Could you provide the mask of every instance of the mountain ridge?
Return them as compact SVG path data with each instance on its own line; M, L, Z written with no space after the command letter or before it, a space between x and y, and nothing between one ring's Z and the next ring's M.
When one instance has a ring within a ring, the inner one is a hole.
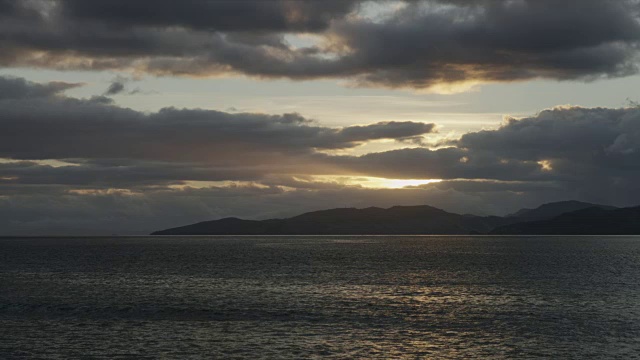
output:
M372 207L359 209L351 207L320 210L305 213L288 218L261 220L246 220L233 217L201 222L154 232L152 235L438 235L515 234L553 232L556 219L574 213L579 213L574 218L589 221L594 232L598 222L598 216L608 217L610 211L623 210L610 206L574 201L564 201L544 204L534 209L523 209L513 214L504 217L494 216L482 216L452 213L429 205L405 206L393 206L388 208ZM585 216L590 211L601 215ZM630 228L626 231L636 231Z
M640 206L635 207L621 208L608 210L597 207L592 207L562 214L551 219L516 223L500 226L492 230L489 234L504 235L635 235L640 234Z
M521 219L526 219L531 221L548 219L570 212L584 209L594 207L610 210L616 209L616 207L604 205L590 203L573 200L569 200L567 201L561 201L542 204L536 208L531 209L523 208L512 214L507 215L506 217L515 217Z
M286 235L303 235L394 234L455 234L482 233L487 232L499 225L507 224L508 220L499 217L489 216L485 217L454 214L447 211L426 205L419 206L396 206L385 209L372 207L362 209L352 208L340 208L314 211L283 219L254 220L228 219L213 220L155 232L151 235Z

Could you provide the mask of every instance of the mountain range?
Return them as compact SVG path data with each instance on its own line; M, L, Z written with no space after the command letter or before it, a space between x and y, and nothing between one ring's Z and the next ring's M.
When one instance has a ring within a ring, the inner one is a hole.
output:
M245 220L237 218L227 218L203 222L154 232L152 235L428 235L511 234L549 235L556 234L560 235L640 234L640 207L621 208L575 201L564 201L545 204L535 209L523 209L513 214L502 217L490 216L462 215L449 212L430 206L395 206L387 209L372 207L362 209L350 208L341 208L305 213L291 218L262 220Z

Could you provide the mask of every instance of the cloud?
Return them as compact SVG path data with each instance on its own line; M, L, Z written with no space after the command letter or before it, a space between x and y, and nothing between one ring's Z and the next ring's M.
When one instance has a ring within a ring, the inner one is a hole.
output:
M227 74L239 74L260 78L316 79L321 78L346 79L358 86L453 90L479 83L519 81L539 78L588 81L604 77L619 77L637 73L640 32L637 1L631 0L589 0L581 1L525 0L453 1L432 0L391 2L379 1L381 14L369 15L367 11L370 1L184 1L179 6L169 1L100 1L58 0L49 2L4 2L0 7L1 65L93 70L123 70L164 75L209 76ZM298 47L289 43L285 35L304 35L312 32L317 40L314 45Z
M116 95L125 94L129 95L149 93L149 92L142 91L138 86L134 90L127 91L127 84L134 81L138 80L134 78L130 78L119 75L114 78L107 89L103 94L103 96L108 97Z
M59 166L55 166L45 163L33 161L13 161L0 164L0 185L61 185L79 188L104 189L143 189L153 187L165 187L175 185L182 185L189 181L202 181L211 182L232 180L237 181L249 181L258 180L265 176L265 171L239 166L234 168L209 166L196 163L182 163L155 161L137 161L118 159L120 160L79 160Z
M534 161L560 159L565 158L581 162L602 160L609 163L615 157L633 156L638 148L623 139L637 139L640 113L640 108L634 107L614 109L602 108L560 107L553 109L545 110L534 116L520 119L508 119L507 123L496 131L483 131L466 134L458 141L460 146L480 151L501 152L508 152L511 158Z
M612 108L557 107L520 119L509 119L498 129L467 133L444 148L432 149L420 146L356 155L331 150L347 150L372 141L385 140L402 141L435 133L437 127L431 123L392 121L333 129L297 114L272 115L168 108L150 114L119 107L107 98L77 99L64 96L63 90L78 84L38 84L15 78L0 78L0 153L0 225L7 233L54 229L90 229L101 224L128 231L150 231L158 227L232 215L253 218L287 216L308 210L344 206L385 206L424 203L463 213L503 214L547 201L574 199L623 206L638 205L640 193L640 107ZM368 189L357 185L359 177L378 177L390 179L440 179L444 181L403 189ZM349 177L351 185L330 179L338 176Z
M580 1L580 10L576 11L576 2L562 1L529 1L427 2L414 2L383 23L370 21L344 22L334 29L340 42L351 50L350 60L369 70L357 77L365 84L399 87L428 87L442 83L463 83L469 81L510 81L537 78L566 79L585 79L603 76L621 76L637 72L637 46L640 33L635 3L626 1Z
M84 84L79 83L51 82L44 84L31 83L22 78L0 77L0 100L13 99L38 98L49 97L60 94L69 89L82 86Z
M185 163L195 166L202 164L219 173L237 174L243 172L287 171L292 172L327 171L320 168L333 166L320 151L350 149L374 140L401 140L407 137L427 135L434 132L435 125L415 122L388 122L340 128L325 127L298 114L271 115L250 113L229 113L211 110L166 108L154 113L144 113L116 106L108 98L77 99L60 96L39 97L33 94L50 87L0 77L0 88L16 86L26 95L20 100L0 101L0 110L3 114L0 123L0 157L27 160L50 159L81 159L96 161L117 159L126 166L130 161L162 163ZM199 176L192 174L182 180L201 180ZM81 171L71 167L69 171ZM216 180L223 175L215 175Z
M183 27L191 29L204 30L252 32L269 31L273 32L294 31L303 31L314 32L326 29L334 18L339 18L348 14L359 1L347 0L304 1L290 0L182 0L179 7L172 0L140 0L133 3L126 0L99 0L88 2L81 0L62 0L60 4L65 17L73 19L113 23L127 27L147 26L152 27Z
M123 81L118 80L114 80L107 89L104 94L105 96L109 96L116 95L122 93L125 89L125 85Z
M423 148L408 148L375 153L371 153L360 156L341 156L332 160L353 172L364 175L391 178L422 179L486 179L509 180L539 180L547 178L549 174L542 171L540 164L534 161L527 161L511 160L503 154L481 152L466 148L451 147L435 150Z
M419 135L431 133L435 132L435 124L431 124L412 122L403 122L392 121L388 122L384 122L363 126L351 126L342 129L341 133L346 139L350 139L352 141L377 139L403 139Z
M624 194L638 194L640 180L640 108L634 107L612 109L600 108L560 107L540 112L534 116L520 119L511 119L498 129L467 133L449 147L433 150L425 148L402 149L362 155L337 157L332 160L356 173L390 178L491 180L495 181L547 183L552 182L562 185L567 193L573 193L581 197L596 198L603 202L614 202L631 204L640 200L636 195L628 196ZM493 183L484 183L487 187Z
M436 188L420 189L368 189L351 186L333 185L315 189L304 189L285 190L277 186L243 186L173 189L152 189L142 192L130 192L118 190L86 191L69 191L64 188L51 186L21 192L17 190L10 196L0 196L0 224L3 234L39 235L46 234L147 234L152 231L173 226L178 226L194 222L233 216L256 219L276 218L292 216L303 212L336 207L364 207L373 206L388 207L396 205L418 205L427 203L454 211L479 213L487 209L493 200L499 204L520 201L525 204L531 204L513 193L503 193L492 198L484 198L452 190L441 190Z
M510 120L499 129L469 133L445 148L435 149L417 147L357 155L329 155L328 150L350 149L371 141L382 140L402 141L435 133L435 124L393 121L339 128L325 127L298 114L271 115L244 113L229 113L211 110L166 108L154 113L144 113L116 106L102 98L75 99L57 95L72 84L51 83L42 85L19 79L0 78L0 93L12 94L13 98L0 100L0 110L3 114L0 136L0 157L20 160L56 159L74 162L82 166L51 169L27 162L20 165L4 165L5 178L41 179L40 172L70 175L60 184L75 178L93 184L92 177L106 183L126 182L127 174L140 181L158 182L249 180L276 174L321 175L353 175L416 179L486 179L504 181L579 181L584 178L603 181L609 178L623 179L636 176L640 159L640 110L634 107L617 109L567 107L545 110L533 117Z

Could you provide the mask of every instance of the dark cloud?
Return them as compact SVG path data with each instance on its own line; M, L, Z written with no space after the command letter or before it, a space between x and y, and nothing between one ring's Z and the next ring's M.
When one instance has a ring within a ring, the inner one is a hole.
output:
M16 86L26 95L22 100L0 101L0 111L3 115L0 121L0 157L16 159L114 159L200 163L219 168L277 168L295 167L302 161L308 169L323 162L317 151L353 148L370 141L385 139L397 139L428 134L434 132L434 125L414 122L386 122L368 125L339 128L324 127L297 114L273 115L245 113L232 114L213 110L165 108L155 113L144 113L115 106L108 98L100 97L84 100L62 97L41 97L28 95L37 94L44 86L13 79L0 78L0 88Z
M510 161L508 157L502 158L503 154L480 152L470 149L450 147L436 150L431 150L423 148L412 148L367 154L357 157L344 157L333 159L345 167L360 174L389 178L428 179L488 179L511 180L541 180L549 176L541 169L541 165L533 161Z
M636 72L637 47L640 34L635 3L628 1L582 1L521 0L517 1L451 1L413 2L385 22L361 21L346 21L334 29L342 44L350 49L349 60L366 70L358 77L363 84L421 88L439 84L469 81L509 81L535 78L570 79L584 79L602 76L621 76Z
M517 120L511 119L498 129L467 133L451 147L434 150L422 148L404 149L368 154L357 157L341 157L333 160L358 173L393 178L485 179L507 181L546 182L552 181L564 184L565 190L573 192L580 191L582 196L597 197L602 201L615 198L619 202L634 202L640 199L632 196L625 200L625 193L635 194L640 178L640 108L634 107L616 109L598 108L562 107L543 111L535 116ZM622 190L622 184L629 187Z
M228 73L243 74L260 78L284 78L299 79L330 78L349 79L363 86L426 88L470 82L513 81L540 78L563 80L591 80L603 77L625 76L637 72L640 31L637 2L633 0L586 0L578 2L569 0L405 1L403 6L393 11L394 2L380 1L378 8L387 9L386 16L367 17L362 11L372 2L352 1L200 1L193 0L177 3L168 1L106 1L59 0L27 2L2 2L0 6L0 45L3 49L0 65L45 67L67 69L111 69L139 71L165 75L189 75L204 76ZM313 32L319 40L317 45L298 48L287 43L285 34L303 34Z
M317 149L341 149L352 148L370 140L395 138L393 133L386 135L379 133L372 137L367 137L361 134L344 134L347 129L335 129L309 124L301 116L294 114L275 116L259 114L231 114L207 110L181 110L168 108L152 114L143 114L131 110L89 101L67 99L59 102L52 102L47 100L30 102L28 111L10 104L11 108L0 106L4 116L0 123L3 130L0 134L0 157L26 159L112 158L160 160L173 161L198 161L222 165L240 161L253 164L274 163L279 158L310 154ZM417 126L415 132L421 134L429 132L430 126Z
M108 88L103 94L103 96L108 97L116 95L125 94L134 95L132 94L148 93L137 87L131 90L127 90L127 84L138 80L134 78L130 78L122 76L116 76L111 82Z
M69 89L82 86L84 84L75 83L55 82L51 82L44 84L31 83L22 78L18 78L0 77L0 100L11 99L37 98L55 96Z
M617 109L566 107L543 111L533 117L518 120L512 119L499 129L466 134L448 147L435 150L417 147L354 156L325 154L327 150L350 149L370 141L385 139L403 141L435 132L435 124L394 121L340 128L324 127L297 114L273 115L242 113L233 114L211 110L166 108L154 113L144 113L119 107L102 97L83 100L54 95L71 85L54 83L40 85L17 79L0 78L0 93L15 94L13 99L0 100L0 110L3 116L0 122L0 157L15 159L58 159L75 162L82 166L52 169L27 163L19 170L14 164L3 166L4 178L42 179L41 173L56 174L62 184L75 178L80 183L122 183L132 186L125 181L176 182L188 180L254 180L272 174L354 174L392 178L440 179L484 179L506 181L580 181L585 178L600 182L635 177L640 169L640 110L635 107ZM61 174L69 174L66 180Z
M175 1L167 0L138 0L134 2L123 0L98 0L89 2L82 0L62 0L61 10L67 18L110 23L130 27L148 26L153 27L165 27L178 26L193 29L205 30L255 32L320 31L326 29L333 19L343 17L352 10L359 0L334 0L312 1L284 0L184 0L177 7Z
M9 14L15 12L16 8L17 2L10 0L0 0L0 14Z
M509 158L534 161L564 159L569 159L576 162L588 162L603 165L612 161L619 162L624 158L638 154L638 132L640 128L640 108L634 107L616 109L600 108L560 107L540 112L536 116L520 119L509 119L506 124L496 131L482 131L464 135L458 143L460 146L480 151L508 154Z
M640 200L638 192L640 181L640 108L634 107L618 109L567 107L544 111L533 117L517 120L512 120L498 130L466 134L459 142L459 146L517 161L535 162L543 165L543 171L554 178L564 180L567 190L605 202L610 201L627 204L631 204Z
M344 137L352 141L374 139L402 139L420 134L425 134L434 132L435 128L435 124L430 124L411 122L398 122L392 121L390 122L383 122L375 124L363 126L351 126L343 129L341 133Z
M0 171L0 226L8 233L43 229L100 228L98 224L130 231L142 231L230 215L254 218L286 216L309 210L330 207L427 203L457 212L503 214L547 201L574 199L623 206L637 205L640 199L640 107L610 108L557 107L523 119L509 119L498 129L467 133L444 149L414 147L355 156L333 151L350 149L370 141L386 139L403 141L435 132L434 124L394 121L332 129L296 114L272 115L169 108L151 114L115 106L108 98L74 99L60 94L72 84L37 84L18 79L0 78L0 101ZM335 181L326 176L379 177L394 179L441 179L445 181L406 189L368 189Z
M108 96L116 95L121 93L125 90L125 86L124 82L118 80L114 80L116 81L113 81L103 95Z
M77 160L71 163L51 165L44 162L23 161L0 163L0 186L5 185L65 185L83 188L88 187L95 189L140 189L159 186L183 185L188 181L206 181L210 182L231 180L236 181L251 181L258 180L264 177L265 171L258 168L243 167L239 166L235 168L223 168L196 163L183 163L150 161L112 160L102 161L98 160L88 161L81 161Z

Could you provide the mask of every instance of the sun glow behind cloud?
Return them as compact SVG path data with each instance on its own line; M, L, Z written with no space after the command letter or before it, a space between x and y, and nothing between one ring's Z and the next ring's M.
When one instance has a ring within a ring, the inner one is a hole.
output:
M349 176L314 176L312 181L338 183L347 186L359 186L364 188L383 189L399 189L407 187L413 187L440 182L443 180L437 179L393 179L374 177L363 177L357 176L353 177Z
M379 184L381 188L385 188L398 189L408 187L414 187L434 183L440 182L443 180L435 179L427 179L429 180L421 179L394 179L374 178L373 182Z
M351 186L372 189L400 189L408 187L414 187L444 181L439 179L392 179L373 177L347 176L317 175L319 176L306 176L302 177L294 176L293 180L301 183L334 184L347 187ZM169 186L175 189L182 189L186 187L198 189L217 187L221 188L242 187L268 188L268 186L258 181L186 181L182 184ZM280 186L284 189L294 189L287 186Z

